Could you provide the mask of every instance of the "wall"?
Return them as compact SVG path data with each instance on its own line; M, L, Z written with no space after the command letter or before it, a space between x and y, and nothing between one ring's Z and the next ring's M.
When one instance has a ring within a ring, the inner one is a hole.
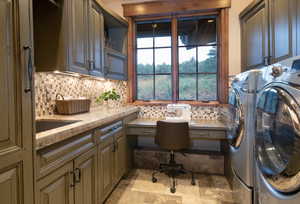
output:
M241 43L239 15L241 11L249 5L253 0L232 0L232 6L229 11L229 71L230 75L234 75L240 73L241 71Z
M231 75L235 75L241 72L241 53L240 34L239 13L254 0L232 0L232 6L229 11L229 74ZM123 15L123 11L122 4L124 3L141 2L148 1L146 0L102 0L109 8L113 10L117 13L122 16ZM147 0L150 1L152 0Z
M51 115L55 113L55 100L57 94L61 94L66 97L75 98L83 97L91 100L91 107L96 108L102 105L95 102L98 96L105 91L110 90L114 88L121 97L118 102L114 102L114 106L120 106L125 104L127 99L127 82L122 81L110 80L99 79L66 75L67 74L57 74L49 72L47 73L35 73L35 99L36 103L35 107L36 111L36 116L39 117L46 115Z
M35 101L36 117L41 117L45 115L51 115L55 114L55 101L57 94L61 94L66 97L75 98L83 97L91 100L91 108L96 108L102 105L95 102L97 97L106 90L116 89L116 91L121 97L119 101L113 102L113 106L116 107L126 105L128 93L127 82L123 81L111 80L98 79L87 77L72 76L64 74L59 74L51 72L47 72L45 73L35 73ZM226 108L222 107L207 107L192 107L192 118L196 120L202 119L203 120L213 120L224 119L224 113L226 113ZM141 110L139 114L139 118L164 118L166 114L166 106L140 106Z

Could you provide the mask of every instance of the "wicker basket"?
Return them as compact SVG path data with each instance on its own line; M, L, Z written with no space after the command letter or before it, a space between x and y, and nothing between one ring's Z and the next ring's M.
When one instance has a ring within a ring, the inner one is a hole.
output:
M91 101L90 99L63 99L65 98L61 95L59 93L56 97L56 109L58 114L67 115L69 115L81 113L88 112L90 111L90 107ZM61 99L57 99L60 95Z

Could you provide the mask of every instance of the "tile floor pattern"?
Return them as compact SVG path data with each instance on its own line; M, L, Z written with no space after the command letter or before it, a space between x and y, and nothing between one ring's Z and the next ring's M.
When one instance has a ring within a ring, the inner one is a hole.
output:
M231 190L228 182L224 176L212 175L196 175L196 186L192 186L190 178L185 174L177 179L177 190L175 194L170 193L169 186L170 188L170 179L165 175L161 174L157 176L158 182L152 184L151 177L152 170L143 170L140 169L131 171L127 178L123 179L104 204L234 204Z

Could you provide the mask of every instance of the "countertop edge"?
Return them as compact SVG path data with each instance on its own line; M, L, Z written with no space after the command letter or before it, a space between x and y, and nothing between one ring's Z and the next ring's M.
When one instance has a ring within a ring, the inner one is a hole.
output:
M99 118L98 120L84 121L81 125L75 124L75 128L74 126L73 128L74 124L68 125L69 127L68 129L64 129L60 131L52 132L54 133L45 134L45 132L40 133L36 134L36 139L35 150L37 151L47 147L73 137L82 133L90 131L96 128L114 121L128 116L129 115L138 112L140 109L137 107L132 107L120 112L114 113L113 114L103 118Z

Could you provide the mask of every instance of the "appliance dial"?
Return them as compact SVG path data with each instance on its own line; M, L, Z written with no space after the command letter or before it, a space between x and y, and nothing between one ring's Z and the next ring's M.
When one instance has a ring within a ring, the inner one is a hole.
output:
M272 72L271 75L275 78L281 76L284 71L282 67L280 66L275 66L272 68Z

